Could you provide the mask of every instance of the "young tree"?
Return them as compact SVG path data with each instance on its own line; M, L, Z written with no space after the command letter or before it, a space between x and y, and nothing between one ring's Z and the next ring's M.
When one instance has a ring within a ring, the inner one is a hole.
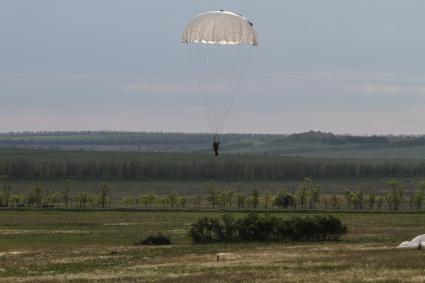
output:
M273 196L270 192L266 191L263 197L264 207L265 209L269 209L270 207L273 203Z
M65 188L62 193L61 199L62 199L64 203L66 208L68 208L68 204L70 200L70 182L67 182Z
M306 206L309 195L313 186L313 182L311 179L307 178L305 178L298 188L298 189L296 193L296 197L302 209Z
M384 201L384 197L382 196L378 196L376 197L376 201L377 209L379 210L383 207Z
M101 207L102 208L106 208L104 207L108 204L109 188L107 184L102 184L98 192L98 197L99 203Z
M148 206L150 208L152 208L152 205L156 203L158 199L158 197L154 192L150 192L146 194L141 197L143 205Z
M414 208L415 204L415 193L413 191L409 191L408 193L407 191L407 200L409 205L409 209L412 210Z
M226 204L227 208L231 209L233 205L233 200L234 192L232 190L228 190L230 191L227 191L226 196Z
M364 205L364 190L365 189L361 188L356 192L354 193L355 195L355 203L356 201L355 208L361 210L362 210Z
M374 192L370 191L369 192L366 197L368 205L368 209L371 210L373 210L376 200L376 194Z
M98 208L101 203L100 196L95 194L89 194L88 197L88 202L91 207L95 207Z
M84 192L80 192L77 196L75 200L77 204L80 208L85 208L87 203L89 199L89 198L88 194Z
M207 201L211 204L209 205L213 207L211 208L215 208L216 205L218 200L218 193L216 187L215 182L212 181L207 184L207 190L208 192Z
M203 198L202 195L197 195L199 196L195 196L192 200L194 209L195 208L199 208L201 205L201 203Z
M237 196L238 209L246 208L245 207L246 201L246 197L247 198L245 194L241 193L239 190Z
M278 193L274 200L274 204L279 207L281 208L288 209L288 208L293 206L295 202L295 200L294 195L290 193L285 189Z
M179 202L180 196L176 193L174 192L169 195L168 196L169 203L171 207L171 208L175 208Z
M51 196L51 197L50 201L52 206L55 207L59 207L61 203L62 199L62 194L60 193L53 193Z
M260 201L260 195L258 191L259 190L254 190L252 193L252 197L251 204L254 209L257 209L258 205L259 207Z
M42 198L42 207L47 207L47 208L51 206L52 193L47 189L45 192L43 197Z
M185 197L181 197L179 202L180 206L184 209L186 204L186 198Z
M391 189L391 195L390 199L393 201L392 206L394 210L398 210L402 200L404 193L404 189L400 183L396 180L394 179L392 179L388 181L388 185Z
M312 187L310 193L310 208L312 209L316 209L317 205L320 201L320 197L321 189L318 185L317 187Z
M20 193L17 193L13 195L11 199L13 203L14 203L16 207L20 207L24 206L25 200L25 195L24 195Z
M168 197L161 197L160 199L159 197L159 202L162 204L163 208L168 208L170 205L170 201Z
M417 210L421 210L423 203L423 202L425 198L425 182L422 182L418 184L418 187L414 194L414 199L415 205Z
M325 210L326 210L330 207L331 197L327 195L321 195L320 198Z
M11 186L11 182L9 178L5 175L0 175L0 181L2 189L1 197L0 198L0 205L3 206L8 207L9 205L10 196Z
M121 199L121 203L127 207L131 207L134 203L134 197L129 196L125 196Z
M347 188L344 193L344 197L346 201L346 206L347 210L350 210L350 208L354 198L354 194L349 190Z
M226 191L218 191L217 204L220 208L225 208L227 204L227 195Z
M340 205L340 199L337 194L333 194L331 197L331 201L332 209L334 210L339 209Z
M36 185L32 190L29 195L29 199L31 204L35 204L35 206L40 208L42 206L43 196L43 190L41 186L40 185Z

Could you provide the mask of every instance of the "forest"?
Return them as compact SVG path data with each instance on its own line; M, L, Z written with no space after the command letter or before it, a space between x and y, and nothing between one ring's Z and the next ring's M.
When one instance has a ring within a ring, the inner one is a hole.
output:
M306 177L316 179L354 178L385 177L420 177L425 176L425 161L419 160L362 160L318 159L271 156L247 155L229 155L223 156L218 159L206 154L139 153L99 152L70 151L2 150L0 158L0 175L6 175L13 179L98 179L109 180L113 179L126 180L283 180L297 180Z

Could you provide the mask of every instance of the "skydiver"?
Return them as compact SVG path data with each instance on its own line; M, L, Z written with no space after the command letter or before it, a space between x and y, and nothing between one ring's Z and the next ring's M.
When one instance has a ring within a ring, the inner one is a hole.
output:
M216 156L218 156L218 154L220 143L217 136L215 137L214 138L213 144L212 144L215 155Z

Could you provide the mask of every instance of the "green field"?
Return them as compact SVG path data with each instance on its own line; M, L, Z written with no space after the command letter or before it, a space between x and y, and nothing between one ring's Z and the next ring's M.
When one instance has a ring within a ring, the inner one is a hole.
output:
M343 240L337 242L315 243L254 243L193 245L186 233L190 223L203 216L219 216L219 212L189 212L167 211L138 212L100 211L94 212L0 211L0 281L9 282L198 282L241 282L324 281L360 282L365 280L388 282L425 281L425 251L414 250L401 250L394 248L401 242L424 232L425 214L362 213L352 214L336 213L348 226L349 232ZM157 247L146 247L134 246L134 242L159 231L169 235L174 242L173 246ZM230 253L224 261L216 262L216 253ZM290 217L294 213L277 213L282 217ZM308 215L303 212L296 215Z

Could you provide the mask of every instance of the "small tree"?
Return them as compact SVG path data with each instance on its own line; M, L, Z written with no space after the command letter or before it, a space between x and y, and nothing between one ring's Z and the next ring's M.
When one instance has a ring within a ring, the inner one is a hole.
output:
M294 195L290 193L285 189L278 193L274 200L274 204L279 207L281 208L288 209L288 208L293 206L295 202L295 200Z
M298 189L296 193L296 199L297 199L299 203L301 208L305 208L310 193L313 186L313 181L310 179L309 178L305 178L298 188Z
M40 185L36 185L29 194L29 202L33 205L40 208L42 206L43 196L43 190L41 186Z
M154 192L150 192L142 196L142 202L144 206L149 206L147 207L152 208L153 204L154 204L158 201L158 197Z
M270 207L273 203L273 196L270 192L266 191L263 197L264 208L267 209L271 208Z
M170 201L168 197L163 197L159 198L159 203L161 203L163 207L164 208L168 208L170 205Z
M333 209L335 210L340 208L340 203L342 207L342 201L338 195L337 194L333 194L331 197L331 204Z
M387 184L391 189L391 194L390 198L392 202L392 206L394 210L398 210L402 200L404 193L404 189L400 183L396 180L394 179L390 179Z
M106 208L104 207L108 204L109 188L107 185L108 184L102 184L98 192L98 197L99 203L101 207L102 208Z
M218 191L217 204L219 207L224 208L227 206L227 195L226 191Z
M361 210L363 209L364 201L364 189L362 188L360 188L359 191L355 192L354 194L355 204L355 208Z
M241 209L245 207L246 202L246 198L247 198L245 194L244 194L239 191L238 192L237 197L238 209Z
M180 206L184 209L186 205L186 198L185 197L181 197L179 202Z
M62 199L64 203L66 208L68 208L68 204L70 200L70 182L67 182L64 190L61 195L61 199Z
M367 195L366 197L368 205L368 209L371 210L373 210L376 200L376 194L374 192L370 191Z
M384 201L384 197L382 196L378 196L376 197L376 201L377 209L379 210L383 207Z
M425 198L425 182L420 182L422 183L418 184L418 187L414 194L414 199L415 205L417 210L421 210L423 203L423 202Z
M226 196L226 207L231 209L233 205L233 200L234 192L232 190L228 190L230 191L227 191Z
M169 203L171 207L171 208L175 208L176 206L179 202L180 196L176 193L175 192L171 193L168 197Z
M216 205L218 200L218 193L216 187L215 182L212 181L207 184L207 189L208 193L207 200L214 209Z
M346 199L346 204L347 210L350 210L350 208L354 198L354 195L351 191L347 189L346 191L345 189L344 195L345 201Z
M317 205L320 201L320 197L321 189L320 187L312 187L310 193L310 208L315 209L316 209Z
M25 195L21 194L22 193L16 193L18 194L14 194L11 199L13 203L14 203L16 207L20 207L24 206L25 202Z
M197 195L199 196L195 196L192 200L194 209L195 208L199 208L201 205L201 204L203 197L201 195Z
M43 197L42 198L42 207L50 207L51 205L52 196L53 194L47 189L45 192Z
M0 200L0 205L3 206L8 207L9 205L10 196L11 186L11 182L9 178L5 175L0 175L0 181L2 189L2 192Z
M121 202L124 206L129 207L131 207L134 203L134 197L128 196L124 196L121 200Z
M257 209L258 205L259 207L260 201L260 195L258 191L259 190L254 190L252 193L252 197L251 204L254 209Z
M85 208L88 201L89 201L89 197L87 193L83 192L80 192L77 196L75 200L77 204L80 208Z

